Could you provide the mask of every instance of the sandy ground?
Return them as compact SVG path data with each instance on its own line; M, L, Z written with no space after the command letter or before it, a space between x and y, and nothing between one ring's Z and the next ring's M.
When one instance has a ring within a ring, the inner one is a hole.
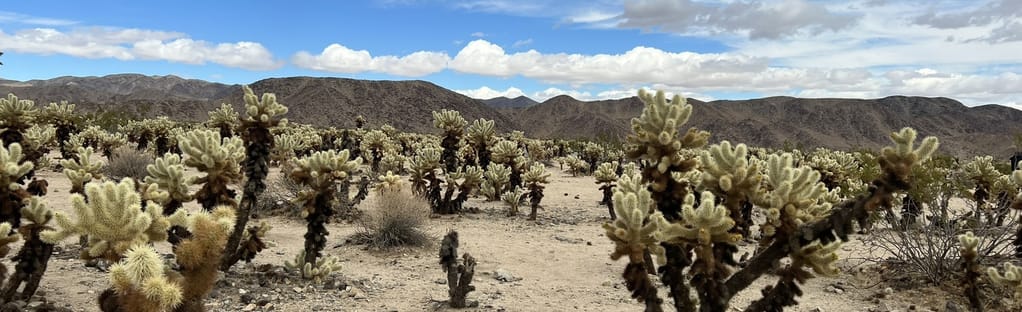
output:
M527 221L525 215L507 218L503 204L472 199L465 206L480 208L478 213L428 219L428 229L437 242L425 248L375 251L344 243L346 237L356 232L356 225L342 223L329 225L331 243L325 253L339 257L344 263L339 275L344 282L340 289L329 289L293 278L259 286L253 268L263 264L280 265L294 257L302 247L305 224L301 220L276 217L266 219L274 226L267 238L276 245L259 255L252 265L237 265L206 304L210 311L416 311L444 309L442 302L447 299L447 286L441 284L445 276L438 264L437 249L441 237L449 229L458 230L461 238L460 253L471 253L478 261L474 283L477 289L469 297L480 305L467 311L641 311L643 306L630 298L620 276L626 262L610 260L612 243L604 237L601 225L608 220L607 208L597 205L601 195L592 177L574 177L555 168L547 168L553 173L538 221ZM805 294L791 311L943 311L946 300L954 298L936 287L885 293L886 286L878 282L877 263L869 260L884 256L868 249L856 238L842 247L841 276L811 279L804 288ZM71 255L73 246L55 256L42 283L40 295L56 305L79 311L98 311L95 298L108 284L105 272L87 267ZM44 198L54 210L70 213L69 182L62 174L44 170L38 175L50 181L50 193ZM774 277L765 276L738 296L732 306L741 307L760 297L760 289L774 282ZM515 277L516 281L506 282L495 279L493 271L506 271ZM371 196L358 207L364 210L376 209ZM241 301L243 292L250 300Z

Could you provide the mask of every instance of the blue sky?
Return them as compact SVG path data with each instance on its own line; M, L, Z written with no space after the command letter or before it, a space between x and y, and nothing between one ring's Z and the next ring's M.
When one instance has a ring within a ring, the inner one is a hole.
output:
M0 78L18 80L43 79L66 75L93 76L120 73L179 76L228 83L249 83L268 77L325 76L393 80L423 79L476 98L525 95L541 100L564 93L583 99L619 98L633 95L638 88L655 88L703 99L739 99L778 95L809 97L879 97L896 94L952 97L971 105L991 103L1022 105L1022 0L963 1L873 0L832 1L814 0L754 0L712 1L680 0L465 0L377 0L373 1L95 1L86 6L77 1L15 1L0 8L0 51L4 51Z

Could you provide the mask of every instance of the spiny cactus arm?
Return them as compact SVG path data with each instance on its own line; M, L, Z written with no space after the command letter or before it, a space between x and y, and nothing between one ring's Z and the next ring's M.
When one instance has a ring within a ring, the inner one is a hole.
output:
M871 183L869 192L842 203L823 218L800 226L795 233L787 239L773 242L764 250L746 262L746 266L731 276L726 283L727 289L725 301L729 301L738 291L746 288L756 279L764 274L780 259L818 240L824 245L837 240L847 241L853 222L865 223L867 217L880 206L889 205L893 193L910 188L911 168L929 158L940 144L935 137L926 137L917 149L913 147L916 136L916 132L910 128L905 128L890 136L896 147L887 147L882 150L880 161L883 174Z
M615 160L615 162L605 162L600 164L597 169L594 173L594 177L598 183L610 184L615 182L618 178L616 172L618 168L618 164Z
M40 226L45 226L53 219L53 213L47 206L40 196L33 196L26 199L27 205L21 209L22 217Z
M438 112L434 111L432 112L433 118L433 123L435 127L443 130L448 133L453 133L460 134L468 123L461 115L459 111L445 109Z
M179 139L179 147L187 157L184 161L184 165L193 167L210 175L222 175L236 177L240 177L240 164L244 158L245 152L241 138L234 137L221 139L219 134L211 130L199 129L184 133Z
M314 152L313 154L298 160L291 176L298 182L310 186L318 190L322 190L332 186L335 181L348 179L357 169L363 162L361 156L351 160L349 150L343 150L339 152L335 150Z
M56 223L60 229L55 231L45 231L40 234L44 242L55 244L72 235L87 235L89 239L89 248L83 256L87 258L103 258L115 261L120 259L125 250L133 246L151 241L166 240L166 232L170 225L168 221L162 217L162 207L155 203L148 203L144 212L141 207L140 195L136 192L134 182L128 177L118 183L110 182L88 184L85 191L89 199L88 203L80 193L72 195L71 200L77 219L73 221L66 215L59 212L54 215Z
M24 134L26 147L35 150L45 147L49 147L56 143L56 128L51 125L41 125L37 124L27 128Z
M378 178L379 182L376 187L377 192L383 193L384 192L399 192L403 187L403 182L400 176L394 174L390 171L387 171L385 175L380 175Z
M473 121L471 125L467 129L468 140L478 147L481 146L490 146L495 143L496 135L495 124L494 120L478 119Z
M781 237L786 237L794 232L800 225L817 220L827 214L831 210L831 203L819 200L827 195L827 189L820 181L820 172L807 167L793 167L793 158L791 154L785 153L780 155L772 155L768 158L765 179L770 191L760 194L756 200L760 206L764 207L766 214L766 222L761 225L761 230L768 242L779 232Z
M0 127L4 128L23 129L28 128L31 124L35 117L36 111L34 101L20 99L11 92L6 98L0 98Z
M1005 262L1002 264L1003 268L1003 275L994 267L988 268L987 273L991 280L994 283L1002 286L1014 291L1015 298L1022 298L1022 267L1018 267L1009 262Z
M608 222L603 225L607 235L615 244L615 249L610 257L615 260L627 255L631 263L643 263L643 251L648 249L662 260L663 251L658 236L659 227L664 223L658 221L663 217L658 213L653 211L653 202L648 190L641 187L641 176L621 176L620 184L613 195L614 208L618 218L612 222Z
M130 311L169 311L180 305L184 297L182 288L164 275L165 270L162 259L152 246L138 245L127 250L123 260L110 267L110 280L120 302L124 302L123 308Z
M544 165L539 163L535 163L522 175L523 181L527 184L545 184L549 183L548 179L551 174L546 171Z
M316 263L308 263L304 262L305 258L305 252L303 249L295 258L294 262L290 261L285 261L285 266L294 270L298 270L303 278L307 279L311 279L318 283L322 281L322 279L329 276L334 272L339 271L342 267L339 260L336 257L330 256L320 258Z
M24 160L24 156L21 145L17 143L13 143L5 148L0 145L0 175L0 186L9 188L13 190L20 187L17 181L33 169L34 165L30 162Z
M11 250L10 244L17 241L21 239L21 237L16 231L12 231L12 224L5 222L0 223L0 257L5 257Z
M75 150L77 154L77 159L69 159L61 160L60 163L64 168L63 172L71 181L74 189L83 188L85 184L92 180L100 180L103 176L101 172L106 163L101 160L94 160L92 156L96 153L92 147L84 147L78 146ZM72 136L72 139L78 136L76 136Z
M288 112L288 108L277 102L275 94L271 93L263 93L261 100L256 96L250 87L246 85L243 88L246 112L245 121L251 123L259 123L267 128L276 126L280 123L286 123L286 120L281 117Z
M697 209L694 194L687 195L682 208L683 223L673 223L661 218L656 220L661 231L656 234L656 240L676 243L683 242L695 245L710 246L715 243L721 243L736 244L741 238L741 234L735 234L728 232L734 227L735 223L728 215L728 210L722 205L715 204L715 196L710 192L702 192L701 201Z
M181 202L186 202L192 199L188 189L189 185L194 184L194 177L186 177L184 173L184 166L180 156L172 153L167 153L162 157L155 159L153 163L146 166L146 170L148 174L145 178L145 183L158 185L159 188L167 192L171 198Z
M200 211L189 214L188 219L188 231L193 234L190 238L184 240L176 246L174 251L176 261L183 279L181 284L184 301L189 304L200 303L213 287L217 278L217 270L224 251L224 246L234 226L236 218L234 209L229 206L218 206L210 212Z
M225 125L230 127L236 124L239 118L239 114L234 110L233 106L226 103L222 103L220 107L217 109L208 113L209 118L207 122L209 126L218 126Z

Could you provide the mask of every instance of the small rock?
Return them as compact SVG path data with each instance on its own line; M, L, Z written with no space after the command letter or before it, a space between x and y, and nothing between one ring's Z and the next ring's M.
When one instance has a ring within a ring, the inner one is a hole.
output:
M250 303L241 310L246 311L254 311L256 308L257 307L256 304L252 303Z
M823 312L822 308L816 307L812 309L811 308L810 312Z
M445 279L436 279L434 282L441 285L447 284L447 280Z
M304 290L300 287L294 287L292 290L296 293L302 293L303 291Z
M246 293L240 296L240 301L242 304L246 304L251 303L253 302L255 298L250 294Z
M244 295L248 293L248 291L242 288L240 288L238 289L239 295Z
M495 279L502 282L511 282L521 280L514 276L509 272L503 269L498 269L493 272L493 274Z

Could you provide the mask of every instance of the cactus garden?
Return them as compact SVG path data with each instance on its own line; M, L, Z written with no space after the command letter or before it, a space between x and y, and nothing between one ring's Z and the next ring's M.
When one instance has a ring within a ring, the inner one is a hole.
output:
M160 118L126 122L118 128L89 127L68 102L37 109L35 102L12 95L0 100L0 122L7 125L1 137L11 139L0 148L0 181L6 185L0 205L0 254L11 260L0 266L2 311L418 311L422 310L559 311L1015 311L1021 307L1022 173L988 156L954 160L941 151L939 138L906 127L890 133L888 146L877 150L773 149L714 139L712 133L687 126L696 115L684 97L639 91L644 110L631 121L632 131L619 146L595 141L554 141L495 131L491 120L467 120L454 109L433 112L433 133L402 132L388 125L374 126L354 117L355 128L322 128L287 121L288 107L271 93L257 94L246 87L240 114L227 104L209 113L209 122L197 123ZM144 155L137 178L107 169L120 163L108 150Z

